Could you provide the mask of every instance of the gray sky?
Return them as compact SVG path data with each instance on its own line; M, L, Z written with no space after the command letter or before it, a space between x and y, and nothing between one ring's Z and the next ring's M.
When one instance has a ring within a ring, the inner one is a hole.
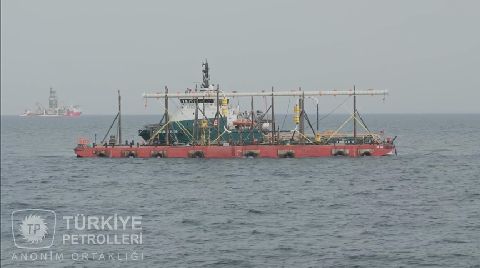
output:
M60 100L66 104L80 104L85 114L114 114L116 107L116 89L122 90L125 114L152 114L160 111L160 102L150 100L146 110L141 95L145 91L162 90L166 84L172 91L182 91L201 79L201 61L207 57L211 66L212 82L220 84L223 89L240 91L268 89L273 85L278 89L293 89L300 86L306 90L358 87L390 90L390 95L383 102L381 97L364 97L358 102L362 113L480 113L480 34L480 1L204 1L127 1L3 0L1 8L1 68L1 110L2 114L19 114L37 102L47 105L49 87L53 86L58 92ZM322 97L321 112L325 113L344 99L339 97ZM287 104L287 99L275 106L278 113L284 113L281 104Z

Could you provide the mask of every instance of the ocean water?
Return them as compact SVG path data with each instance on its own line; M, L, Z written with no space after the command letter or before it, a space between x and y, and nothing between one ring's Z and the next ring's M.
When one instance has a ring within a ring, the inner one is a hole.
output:
M388 135L397 136L398 156L386 157L298 159L236 159L232 160L192 159L77 159L72 151L78 137L92 138L95 131L100 141L111 122L113 116L84 116L77 118L24 118L13 116L1 116L1 267L56 267L73 266L106 267L413 267L480 267L480 115L472 115L365 115L371 129L383 129ZM72 230L67 227L65 216L109 216L116 215L141 217L142 243L117 245L97 244L65 244L64 235L68 233L103 234L102 230ZM12 212L24 209L45 209L55 211L57 219L56 226L50 225L45 240L52 239L54 245L47 249L23 249L16 246L16 242L29 246L37 244L17 239L14 244L12 232L19 232L18 226L12 226ZM159 116L124 116L125 138L137 140L136 132L143 124L159 121ZM129 254L134 252L143 256L135 260L125 257L100 259L92 254ZM344 119L344 115L335 115L321 122L321 128L333 128ZM63 259L35 260L35 254L63 253Z

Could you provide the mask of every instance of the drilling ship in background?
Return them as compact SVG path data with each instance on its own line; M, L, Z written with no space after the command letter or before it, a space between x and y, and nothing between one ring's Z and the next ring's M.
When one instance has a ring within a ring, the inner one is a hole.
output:
M59 116L75 117L80 116L82 112L81 111L78 105L68 106L59 105L58 99L56 93L57 92L50 87L49 104L48 108L44 108L41 104L37 102L36 105L37 107L35 111L32 111L28 109L22 114L19 116L31 116L52 117L61 117Z
M88 139L82 138L73 150L78 157L99 157L122 158L128 157L151 158L288 158L342 156L383 156L397 154L394 142L395 138L385 137L383 132L376 133L369 130L356 108L357 96L387 95L387 90L347 90L307 91L300 90L286 91L256 92L227 92L210 83L209 67L207 61L203 65L203 82L200 89L188 89L184 92L171 93L166 86L164 92L143 94L143 98L163 99L165 111L159 123L150 124L139 130L142 142L122 141L121 112L121 97L118 91L118 112L112 124L100 144L90 143ZM353 96L353 113L336 131L318 131L318 104L317 107L317 130L314 129L305 110L305 98L316 96ZM293 120L296 127L292 130L281 130L277 125L275 119L275 97L293 97L299 100L294 107ZM239 106L232 105L231 98L250 98L250 111L241 112ZM270 106L264 111L256 110L254 106L254 97L270 98ZM179 109L173 113L169 110L170 99L179 100ZM349 133L341 132L342 128L349 122L353 122L353 131ZM117 121L117 135L108 135ZM306 122L311 129L306 131ZM359 125L363 131L357 130Z

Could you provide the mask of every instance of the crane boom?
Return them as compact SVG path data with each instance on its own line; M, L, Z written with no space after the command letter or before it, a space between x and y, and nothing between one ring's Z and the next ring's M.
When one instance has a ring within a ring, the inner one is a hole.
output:
M241 92L235 91L227 92L221 91L220 94L223 97L239 97L262 96L302 96L304 93L304 96L338 96L343 95L354 96L354 90L325 90L307 91L293 90L289 91L261 92ZM171 93L165 94L164 92L148 93L143 93L143 98L184 98L207 97L216 97L216 90L207 90L207 91L176 93ZM388 90L380 90L368 89L366 90L356 90L355 93L356 96L364 95L368 95L372 96L377 95L388 95Z

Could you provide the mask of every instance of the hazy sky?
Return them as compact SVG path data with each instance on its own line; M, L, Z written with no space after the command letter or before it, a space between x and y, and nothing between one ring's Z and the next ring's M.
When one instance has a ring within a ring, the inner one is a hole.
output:
M161 102L150 100L146 110L141 95L145 91L162 90L166 84L173 91L182 91L201 79L201 61L207 57L211 65L212 82L220 84L223 89L240 91L268 89L273 85L279 90L301 87L306 90L351 88L354 83L359 88L389 89L391 94L383 101L381 97L363 97L358 101L362 113L480 113L480 1L212 1L129 1L3 0L1 8L1 114L21 114L25 108L34 107L37 101L47 106L49 86L57 90L61 102L81 105L85 114L114 114L116 107L115 90L120 89L124 98L124 112L132 114L151 114L160 112ZM321 109L324 114L344 99L339 97L321 97ZM283 108L289 99L285 99L275 107L278 113L284 113Z

